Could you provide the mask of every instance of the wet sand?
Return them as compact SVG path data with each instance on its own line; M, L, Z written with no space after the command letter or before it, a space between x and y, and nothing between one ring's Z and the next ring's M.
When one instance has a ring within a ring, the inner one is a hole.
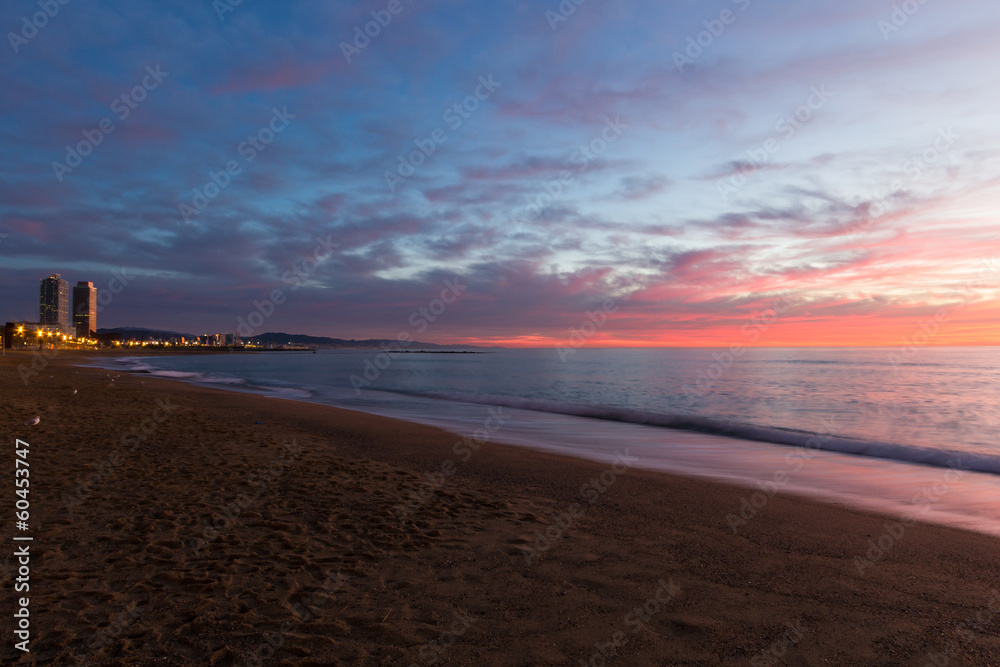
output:
M14 609L14 534L31 535L31 653L14 650L12 611L3 614L1 658L7 664L170 665L583 665L1000 665L1000 541L989 536L919 524L902 528L889 518L793 497L773 496L735 534L726 520L754 490L636 469L625 459L606 465L503 445L502 425L484 445L429 427L321 406L189 386L178 382L71 366L81 355L61 352L25 384L16 369L34 358L20 351L0 360L0 400L7 465L0 482L5 507L14 514L14 438L29 442L31 531L18 534L9 518L2 571L6 610ZM879 558L859 571L866 552Z

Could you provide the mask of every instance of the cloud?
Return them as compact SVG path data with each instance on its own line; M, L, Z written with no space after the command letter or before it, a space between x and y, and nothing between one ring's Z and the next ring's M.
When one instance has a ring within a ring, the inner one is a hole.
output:
M98 282L113 269L132 266L142 274L104 315L104 323L228 331L254 300L277 288L290 290L274 327L327 335L393 335L446 277L461 276L471 287L431 338L558 341L586 310L606 298L633 297L599 338L604 343L721 342L777 294L798 303L786 341L835 339L832 333L867 326L884 338L925 310L954 297L982 257L1000 252L994 216L1000 166L992 96L999 77L979 65L994 54L1000 8L975 0L959 12L930 2L886 43L875 27L879 12L858 0L822 7L753 5L683 73L670 60L717 12L698 3L586 3L553 32L540 6L464 5L453 0L409 5L349 64L340 49L376 6L347 2L243 3L221 22L208 4L113 0L99 5L69 4L1 71L4 161L0 170L0 256L6 268L0 284L11 312L32 316L39 278L51 272ZM60 183L51 166L111 112L110 101L134 86L145 65L158 62L171 74ZM281 277L329 234L339 249L294 293ZM402 155L418 149L437 127L448 130L402 187L390 192L384 178ZM177 209L232 162L241 168L189 225ZM441 114L468 99L479 76L492 75L504 85L453 128ZM775 127L821 84L835 96L790 136ZM238 148L265 129L274 108L286 108L298 118L249 160ZM997 314L984 287L962 331L985 332L975 319ZM943 126L959 135L953 146L921 164ZM750 160L747 152L780 135L780 148L764 165ZM609 117L629 124L615 143L601 138ZM723 201L717 186L742 176L747 182ZM0 9L5 25L18 25L22 11L11 5ZM593 159L579 160L582 149L604 145Z
M626 176L621 179L619 189L615 192L615 196L624 200L638 200L647 198L666 191L671 184L670 180L663 176L654 174L645 176Z

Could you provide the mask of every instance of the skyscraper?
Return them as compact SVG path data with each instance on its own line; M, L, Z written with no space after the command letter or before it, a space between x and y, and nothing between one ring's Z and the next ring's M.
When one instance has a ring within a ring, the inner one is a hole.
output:
M80 338L90 337L97 330L97 291L92 282L78 281L73 289L73 324L76 330L76 336Z
M69 287L68 282L62 279L60 274L54 274L40 281L40 323L58 326L60 330L66 332L70 331L70 320Z

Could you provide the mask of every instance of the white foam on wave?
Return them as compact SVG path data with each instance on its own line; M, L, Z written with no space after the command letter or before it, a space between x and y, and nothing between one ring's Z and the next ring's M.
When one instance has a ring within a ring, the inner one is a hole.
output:
M472 435L501 405L507 420L490 440L610 463L619 451L629 451L638 468L703 477L747 486L746 499L768 496L770 489L941 524L1000 536L1000 457L970 452L956 452L892 443L871 442L831 435L735 423L689 415L667 415L511 397L440 394L434 395L367 390L359 397L351 389L315 386L315 393L283 381L265 381L215 384L228 390L319 403L440 427L460 435ZM193 373L187 378L175 378L194 384L206 384ZM918 498L934 498L934 503L918 502ZM719 523L725 526L727 518L720 514ZM780 472L781 487L774 486Z
M201 374L197 373L177 371L159 370L150 369L149 374L154 376L175 379L189 379L202 378ZM135 369L130 368L128 371L135 372Z
M882 458L774 444L763 441L612 420L595 420L555 412L502 408L507 420L491 439L499 442L613 464L619 452L629 452L636 468L701 477L748 487L744 498L755 503L779 491L903 517L1000 536L1000 475L968 471L964 452L956 470ZM412 401L394 399L392 393L372 392L376 400L350 405L354 409L440 427L461 435L470 435L483 425L483 419L497 409L474 404L413 397ZM733 506L731 513L739 514L743 506ZM720 513L719 523L726 524L726 516Z
M196 372L166 370L149 364L150 358L125 357L111 360L97 360L92 366L126 372L147 374L151 376L182 381L203 386L222 386L237 391L293 399L308 399L313 394L306 389L290 386L284 383L266 381L256 382L243 378L219 374L207 374Z
M1000 475L1000 456L988 454L851 438L828 432L812 432L776 427L761 426L694 415L670 415L603 406L577 405L548 400L528 399L504 396L466 395L440 393L414 394L410 395L479 404L498 405L519 409L696 432L795 447L804 447L832 452L945 468L952 468Z

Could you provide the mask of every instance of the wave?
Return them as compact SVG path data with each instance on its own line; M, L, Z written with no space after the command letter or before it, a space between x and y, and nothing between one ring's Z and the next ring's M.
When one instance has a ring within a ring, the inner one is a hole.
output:
M277 397L290 398L311 398L313 394L305 389L283 383L256 380L252 381L242 378L216 374L207 375L202 373L158 370L153 370L148 373L155 377L162 377L170 379L176 379L200 385L224 385L236 391L261 394Z
M154 376L176 379L194 379L202 377L200 373L178 371L156 370L151 368L149 369L142 369L147 373ZM137 372L135 368L134 367L126 369L130 372Z
M945 367L946 364L935 362L911 362L903 361L895 362L891 360L881 361L859 360L831 360L809 359L753 359L746 362L750 364L802 365L830 365L854 368L859 367L894 367L898 365L905 365L911 367Z
M101 360L94 364L99 367L117 370L123 372L142 374L169 379L179 380L200 385L224 385L234 390L295 399L310 398L314 395L309 391L281 381L270 381L266 380L252 381L242 378L218 374L167 370L150 365L149 358L126 357L113 360L108 364Z
M914 464L994 474L1000 474L1000 455L937 448L848 437L831 431L809 431L773 426L764 426L690 414L668 414L608 406L577 404L551 400L510 396L393 390L378 390L387 393L464 403L481 404L678 430L693 431L720 436L799 448L805 448ZM234 390L295 399L315 399L317 395L301 386L278 380L249 380L225 376L162 370L149 365L149 358L121 358L115 366L118 370L144 373L198 384L225 385ZM353 404L352 409L365 409Z
M993 474L1000 474L1000 456L996 455L852 438L829 432L816 432L778 427L761 426L694 415L673 415L621 408L563 403L556 401L503 396L438 393L396 392L416 396L461 402L502 406L519 409L688 431L800 448L805 448L929 466Z

